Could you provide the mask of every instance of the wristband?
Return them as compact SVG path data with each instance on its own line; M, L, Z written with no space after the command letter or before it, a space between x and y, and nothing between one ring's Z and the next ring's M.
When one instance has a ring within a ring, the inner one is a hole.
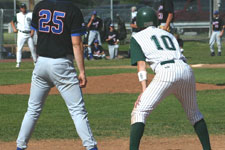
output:
M138 73L138 77L140 82L146 80L147 80L147 72L145 71L139 71Z

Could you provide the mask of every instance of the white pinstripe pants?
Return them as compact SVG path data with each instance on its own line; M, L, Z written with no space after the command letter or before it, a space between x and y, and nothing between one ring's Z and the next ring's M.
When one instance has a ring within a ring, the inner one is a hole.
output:
M171 94L174 94L178 99L182 105L187 116L187 117L191 123L193 125L204 117L203 116L199 111L196 99L196 95L195 78L193 73L192 70L189 65L185 63L181 60L175 60L175 63L171 63L163 65L158 65L156 69L156 74L152 81L145 91L143 93L138 103L134 108L131 115L131 124L133 124L139 122L146 123L146 120L149 115L156 107L162 100Z
M16 59L17 63L21 63L22 57L22 50L25 43L27 40L28 45L30 49L31 54L34 62L38 61L37 60L37 55L35 49L33 40L29 33L28 34L26 33L18 32L17 43L17 54L16 52L17 61Z

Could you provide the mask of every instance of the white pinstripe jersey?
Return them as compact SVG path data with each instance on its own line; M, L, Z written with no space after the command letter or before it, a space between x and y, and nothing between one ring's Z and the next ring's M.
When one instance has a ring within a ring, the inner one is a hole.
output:
M157 65L161 62L169 60L174 60L185 59L180 50L179 44L178 43L175 37L170 33L161 29L159 29L155 27L149 27L139 32L132 37L136 40L135 41L130 40L132 41L130 42L134 42L136 41L137 43L140 47L146 59L146 62L149 62L153 71L154 71ZM132 43L131 44L131 55L132 53Z

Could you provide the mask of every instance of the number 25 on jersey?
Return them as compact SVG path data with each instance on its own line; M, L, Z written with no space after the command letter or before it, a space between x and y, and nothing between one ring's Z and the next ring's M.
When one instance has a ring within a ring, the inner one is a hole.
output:
M47 33L52 32L54 34L61 34L63 33L63 29L64 23L62 20L62 18L65 18L65 12L58 11L54 11L52 16L52 12L50 10L42 9L41 11L40 9L39 16L40 16L39 23L39 32L43 32ZM52 24L54 25L49 25Z

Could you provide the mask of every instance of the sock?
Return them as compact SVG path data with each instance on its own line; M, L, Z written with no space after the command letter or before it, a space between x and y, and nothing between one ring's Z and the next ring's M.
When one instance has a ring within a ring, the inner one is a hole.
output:
M91 53L89 53L89 58L92 59L93 59L93 54Z
M131 126L130 141L130 150L138 150L139 148L140 141L143 135L144 129L145 124L140 122L139 122L137 123L136 123L132 125Z
M196 132L201 143L203 148L203 150L211 150L210 142L209 140L209 136L206 124L203 118L202 120L201 120L196 123L195 123L194 127L195 131Z

